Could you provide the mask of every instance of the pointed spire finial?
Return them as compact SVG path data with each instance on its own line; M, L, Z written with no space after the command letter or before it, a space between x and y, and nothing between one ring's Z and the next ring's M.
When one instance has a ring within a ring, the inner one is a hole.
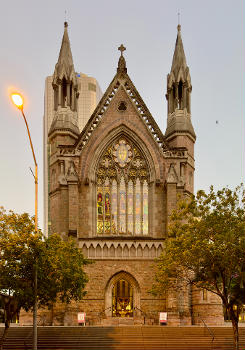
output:
M64 23L64 28L67 28L68 26L68 22L66 20Z
M127 73L126 63L125 59L123 55L123 51L127 50L126 49L123 45L122 43L118 48L118 49L121 53L118 63L118 65L117 72L120 73Z
M177 29L179 33L181 31L180 18L180 12L178 12L178 24Z

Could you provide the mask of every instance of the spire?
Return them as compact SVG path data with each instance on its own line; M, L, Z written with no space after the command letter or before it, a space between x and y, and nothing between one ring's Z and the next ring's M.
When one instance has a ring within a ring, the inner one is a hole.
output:
M55 115L50 128L49 135L50 135L56 131L63 131L71 132L76 138L79 133L77 122L78 118L77 113L77 101L79 96L78 87L78 83L76 74L74 68L67 28L68 28L68 24L66 21L64 24L64 32L61 46L58 61L56 64L53 76L54 104Z
M172 64L171 71L174 74L176 81L181 67L185 73L187 67L183 44L181 36L181 26L179 23L177 27L178 33L177 31L177 36L173 58Z
M166 97L168 101L168 114L173 112L177 109L182 110L187 109L187 111L190 115L190 95L192 88L191 83L191 79L188 66L187 67L186 61L181 34L181 27L178 23L177 29L178 31L177 36L173 58L171 70L167 77L167 92Z
M64 32L61 46L58 61L55 67L54 76L54 82L56 79L60 79L60 80L64 78L71 81L76 79L74 68L72 55L68 33L68 23L64 21Z
M196 136L191 122L191 92L192 90L191 79L188 66L187 66L181 34L181 27L179 23L176 30L178 30L171 70L167 77L167 92L166 96L168 103L168 116L167 127L165 135L168 138L181 133L184 134L188 134L195 140Z
M118 65L117 72L120 73L127 73L126 63L125 59L123 55L123 51L127 50L126 49L123 45L122 43L121 46L117 48L121 53L118 63Z

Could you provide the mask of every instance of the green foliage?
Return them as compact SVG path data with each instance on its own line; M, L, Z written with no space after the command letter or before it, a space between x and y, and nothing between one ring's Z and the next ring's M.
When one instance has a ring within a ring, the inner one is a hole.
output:
M169 237L166 242L166 248L158 260L158 269L156 277L157 282L152 292L160 293L170 288L178 288L183 285L190 283L216 294L221 298L225 307L232 313L234 303L238 305L238 309L244 303L245 265L245 214L244 207L245 201L243 185L240 185L233 191L228 188L224 188L216 192L210 186L210 192L206 194L204 191L199 191L195 198L194 196L185 201L179 202L177 209L173 212L169 229ZM238 321L238 315L234 315L236 323Z
M90 262L82 256L81 252L76 246L74 240L71 238L65 241L61 239L59 235L53 235L48 238L43 237L41 232L35 233L33 220L27 213L19 215L11 211L8 214L2 207L0 210L0 290L9 292L18 301L19 307L29 310L33 307L34 299L34 268L37 267L38 303L39 306L47 306L59 300L68 304L72 299L79 300L85 295L84 288L88 279L83 267Z

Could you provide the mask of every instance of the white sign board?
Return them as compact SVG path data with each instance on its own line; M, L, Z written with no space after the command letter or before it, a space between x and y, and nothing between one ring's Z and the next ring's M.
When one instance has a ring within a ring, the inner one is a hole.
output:
M167 323L167 312L160 312L159 317L159 323Z
M82 312L78 313L78 323L84 323L85 325L85 321L86 313Z

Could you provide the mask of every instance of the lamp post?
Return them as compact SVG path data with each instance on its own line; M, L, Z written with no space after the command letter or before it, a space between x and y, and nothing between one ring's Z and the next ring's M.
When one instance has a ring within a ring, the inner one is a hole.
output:
M29 139L32 152L35 165L35 173L34 177L35 183L35 232L37 235L38 229L38 168L34 150L28 125L23 109L24 104L24 100L21 94L17 93L12 93L11 96L12 100L14 104L21 112L25 122ZM37 267L35 263L34 268L34 295L33 316L33 350L37 350Z
M21 112L25 122L29 139L32 152L35 165L35 174L34 178L35 182L35 231L37 234L38 228L38 222L37 224L38 218L38 168L34 150L28 125L23 109L24 101L22 96L18 93L12 93L11 96L12 100L15 105Z

